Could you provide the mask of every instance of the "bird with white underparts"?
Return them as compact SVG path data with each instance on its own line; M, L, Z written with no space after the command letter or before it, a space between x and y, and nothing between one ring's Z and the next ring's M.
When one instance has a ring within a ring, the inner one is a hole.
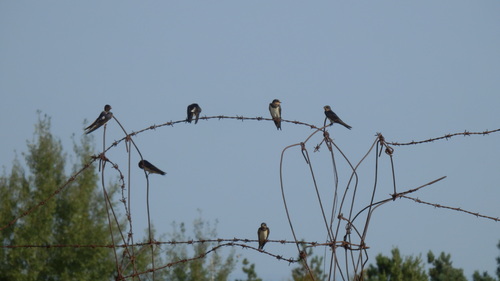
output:
M110 105L108 104L106 104L104 108L104 111L101 112L99 116L92 124L85 128L86 134L88 134L96 130L106 123L107 122L113 117L113 113L109 111L112 109Z

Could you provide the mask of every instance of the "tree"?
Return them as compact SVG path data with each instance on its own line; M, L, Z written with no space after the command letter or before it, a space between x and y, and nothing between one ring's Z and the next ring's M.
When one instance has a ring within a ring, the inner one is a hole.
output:
M324 272L322 267L323 263L323 257L317 256L313 256L313 248L306 248L302 243L302 251L305 252L307 257L312 257L308 262L308 266L315 280L322 281L326 280L327 276ZM292 281L308 281L312 280L311 275L302 261L300 266L293 269L292 272Z
M483 272L481 275L478 270L473 273L473 281L496 281L497 279L496 279L488 274L487 272ZM497 267L496 271L497 277L499 281L500 279L500 257L499 255L496 259L497 263ZM500 242L497 244L497 248L500 250Z
M459 269L452 267L451 256L452 255L441 252L440 256L436 259L433 253L429 250L427 257L429 263L433 265L433 267L429 269L429 275L431 281L467 281L463 273L463 269Z
M497 263L497 269L496 271L497 277L500 281L500 257L499 255L496 259ZM497 247L500 251L500 240L498 244L497 243Z
M473 274L473 281L496 281L496 279L492 277L486 272L484 272L481 274L477 271L476 270Z
M392 256L391 258L383 256L381 253L376 256L376 266L370 264L369 268L365 272L364 281L384 281L388 280L395 281L427 281L427 275L424 269L424 264L420 257L416 257L408 256L403 259L401 256L398 248L394 248L391 252Z
M242 271L247 275L247 279L245 280L235 280L238 281L262 281L262 279L260 278L258 278L257 274L255 271L255 264L250 264L250 263L246 258L242 260L243 266Z
M232 271L236 263L234 255L234 250L231 251L228 257L224 259L216 250L206 255L205 255L211 248L217 246L212 242L194 242L189 244L193 246L193 253L188 255L188 248L186 243L173 243L166 251L166 258L168 263L173 263L170 270L166 273L166 280L177 281L207 281L211 280L224 281L228 280L229 275ZM209 223L204 222L200 217L193 222L194 232L194 238L190 238L186 236L186 230L184 222L179 225L173 222L173 232L169 235L172 242L189 241L191 240L198 241L208 240L217 238L217 234L215 226L211 227ZM188 258L197 258L188 262Z
M3 175L0 179L0 228L6 226L16 217L45 200L43 204L1 231L2 245L33 245L42 247L4 248L0 249L0 280L108 280L112 278L116 267L111 249L104 248L44 247L50 245L73 245L110 244L110 237L104 200L97 185L98 177L95 166L85 170L61 192L51 199L46 200L71 177L65 175L66 157L61 144L50 132L50 118L45 115L42 119L39 114L39 119L35 127L34 141L28 141L28 152L24 156L29 172L25 172L18 160L14 160L10 175ZM78 161L73 168L73 172L80 169L92 153L91 139L87 136L83 136L80 145L74 144L74 152ZM110 190L111 195L115 192Z

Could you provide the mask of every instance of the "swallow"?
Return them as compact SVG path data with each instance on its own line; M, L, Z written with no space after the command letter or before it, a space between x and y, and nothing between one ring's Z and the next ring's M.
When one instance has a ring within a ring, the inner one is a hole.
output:
M190 123L191 123L192 120L194 116L195 118L195 124L197 124L199 117L200 114L202 110L201 108L197 103L193 103L187 107L187 117L186 121Z
M156 167L152 164L146 160L140 160L138 164L139 168L143 169L147 172L151 174L152 173L160 174L161 175L165 175L166 173Z
M325 107L324 105L324 112L326 116L331 122L330 126L334 124L332 123L338 123L349 129L353 128L344 122L332 111L330 106L326 105Z
M267 241L268 237L270 233L270 229L267 227L266 223L261 223L261 225L259 229L258 230L258 237L259 245L258 249L261 250L262 250Z
M101 112L99 116L92 124L85 128L85 130L88 130L84 133L88 134L96 130L107 122L113 117L113 113L109 111L112 109L110 105L105 105L104 109L105 110Z
M281 108L280 103L281 103L278 99L274 99L269 105L269 110L272 118L278 130L281 130Z

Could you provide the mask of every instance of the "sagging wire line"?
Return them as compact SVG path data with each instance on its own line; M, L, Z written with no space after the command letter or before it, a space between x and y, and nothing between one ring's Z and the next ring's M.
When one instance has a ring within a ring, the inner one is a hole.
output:
M499 217L495 217L483 215L477 212L468 211L461 208L451 207L439 204L426 202L421 200L417 198L409 197L405 195L402 195L398 197L413 200L414 202L432 206L436 208L442 208L462 212L478 217L487 219L492 220L496 222L500 222L500 218Z
M0 248L10 249L25 248L45 248L49 249L66 248L107 248L111 249L113 248L142 247L149 246L150 242L138 242L140 243L132 244L127 243L119 244L57 244L37 245L33 244L29 245L0 245ZM167 245L191 245L211 243L225 243L242 244L247 243L258 244L258 239L238 238L217 238L215 239L203 239L197 240L175 241L155 241L154 244L158 246ZM308 247L315 247L342 248L347 247L354 251L368 249L369 247L358 244L349 243L345 241L329 242L321 243L314 241L299 241L299 244ZM282 239L283 240L269 240L265 243L274 243L283 245L290 244L296 244L296 242L294 241ZM246 248L260 250L257 248L246 245ZM263 252L272 255L272 254L264 250L258 252ZM299 262L295 260L291 262ZM273 257L279 257L278 255Z
M155 130L158 128L169 126L172 127L176 124L182 123L186 123L185 119L174 121L170 121L157 125L155 124L137 131L132 132L126 136L119 140L114 142L112 146L116 146L117 145L128 138L135 136L149 130ZM239 120L243 121L245 120L260 121L274 121L274 119L261 117L254 117L232 116L219 115L217 116L205 116L198 118L201 120L205 120L207 121L212 119L216 119L220 120L225 119ZM295 125L299 125L306 126L312 129L319 129L315 125L309 124L301 121L281 119L281 122L290 123ZM108 150L111 149L111 146L106 149Z
M499 129L491 130L492 131L486 130L482 132L468 132L467 130L463 132L459 133L447 134L443 136L429 139L420 141L413 141L404 143L394 142L388 142L388 144L396 146L402 146L413 145L431 142L438 140L446 139L447 140L455 136L463 135L464 136L478 135L482 135L484 136L493 133L500 132L500 127Z
M284 258L281 256L272 254L254 247L242 244L235 243L231 241L230 243L226 243L215 246L211 249L206 252L191 258L183 259L165 264L156 268L156 270L159 270L172 267L173 266L181 263L185 263L205 258L208 255L223 247L233 247L238 246L244 249L251 249L259 252L265 254L272 256L279 260L288 261L286 262L292 263L301 262L303 259ZM147 274L153 271L152 269L145 271L136 273L123 277L117 280L126 280L126 279L142 275ZM315 280L313 276L310 276L314 279L311 280Z

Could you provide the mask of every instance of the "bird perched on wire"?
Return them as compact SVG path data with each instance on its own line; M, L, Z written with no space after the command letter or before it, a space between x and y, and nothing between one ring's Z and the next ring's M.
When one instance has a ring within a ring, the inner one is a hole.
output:
M199 117L200 114L202 110L200 106L196 103L193 103L187 107L187 117L186 121L190 123L192 122L193 117L195 117L195 124L197 124Z
M269 110L272 118L278 130L281 130L281 108L280 104L281 104L280 100L276 99L274 99L269 105Z
M331 122L330 126L331 125L333 125L333 123L338 123L344 126L349 129L353 128L344 122L332 111L330 106L329 105L325 105L327 106L324 106L324 112L326 116Z
M99 116L92 124L85 128L86 132L84 133L88 134L96 130L107 122L113 117L113 113L109 111L112 109L110 105L106 104L104 108L104 111L101 112Z
M267 241L268 237L270 233L270 229L267 227L266 223L261 223L261 225L259 229L258 230L258 237L259 245L258 249L261 250L262 250Z
M139 168L143 169L144 170L150 174L153 173L163 175L167 174L161 170L146 160L140 160L138 164Z

